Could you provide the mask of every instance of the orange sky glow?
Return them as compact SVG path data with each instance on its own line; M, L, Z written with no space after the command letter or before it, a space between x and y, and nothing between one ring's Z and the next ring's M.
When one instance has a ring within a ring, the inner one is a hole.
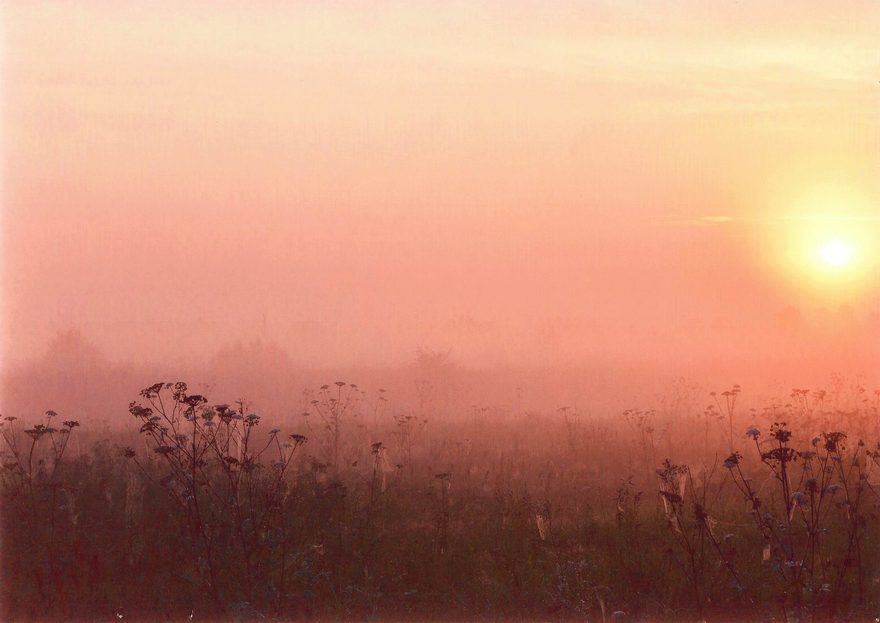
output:
M8 361L38 356L56 332L76 326L111 359L155 361L205 357L232 341L260 338L277 342L297 360L322 365L402 362L420 346L450 350L457 359L474 365L643 359L674 369L713 359L786 352L829 368L849 362L864 371L877 361L880 318L880 8L875 1L838 2L516 2L28 2L12 0L3 7L2 344Z

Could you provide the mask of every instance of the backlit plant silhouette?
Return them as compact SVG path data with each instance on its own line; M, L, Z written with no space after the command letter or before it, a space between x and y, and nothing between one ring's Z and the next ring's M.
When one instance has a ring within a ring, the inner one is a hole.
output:
M244 401L215 405L180 382L151 384L128 409L132 433L84 430L49 411L39 424L23 425L13 415L2 419L3 620L140 618L152 620L340 619L505 618L569 620L657 620L710 619L816 621L869 618L880 608L879 446L859 441L877 429L877 393L798 389L762 408L745 408L739 387L716 398L708 415L689 399L659 410L635 409L605 417L569 407L538 413L481 406L459 417L419 417L423 404L386 413L386 391L372 407L360 387L340 380L308 396L309 414L287 418L307 427L312 441L264 422ZM835 428L814 434L815 427L836 421Z

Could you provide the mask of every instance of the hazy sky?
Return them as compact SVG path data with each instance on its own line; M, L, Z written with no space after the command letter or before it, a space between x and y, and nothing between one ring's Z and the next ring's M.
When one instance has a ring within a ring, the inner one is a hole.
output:
M712 353L722 344L740 351L763 347L774 332L802 321L863 342L876 334L879 291L875 247L880 239L880 5L875 1L610 2L42 2L10 0L3 5L3 344L12 359L39 353L56 330L76 325L112 358L154 359L209 354L228 341L259 336L279 341L294 357L314 362L389 362L408 358L417 344L449 349L474 361ZM846 247L846 266L825 266L813 256L834 239Z

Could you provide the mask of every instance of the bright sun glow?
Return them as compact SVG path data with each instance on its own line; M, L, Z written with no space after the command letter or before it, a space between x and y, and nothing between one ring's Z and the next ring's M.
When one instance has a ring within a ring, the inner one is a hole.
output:
M826 303L837 300L850 302L859 297L876 295L878 286L877 277L880 266L880 254L876 251L880 237L880 218L875 203L866 195L851 187L827 184L801 189L780 197L778 209L765 214L764 218L757 222L761 229L760 239L768 258L787 284L812 297L817 297Z
M820 251L822 258L826 264L836 267L842 267L850 262L854 254L852 246L840 240L832 240L823 245Z

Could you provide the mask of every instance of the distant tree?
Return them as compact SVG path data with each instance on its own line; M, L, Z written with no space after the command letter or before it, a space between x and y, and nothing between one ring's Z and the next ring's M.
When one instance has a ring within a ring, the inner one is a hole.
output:
M106 365L106 359L98 347L84 336L79 328L74 327L57 332L48 345L41 362L43 366L49 369L76 370L93 369Z

